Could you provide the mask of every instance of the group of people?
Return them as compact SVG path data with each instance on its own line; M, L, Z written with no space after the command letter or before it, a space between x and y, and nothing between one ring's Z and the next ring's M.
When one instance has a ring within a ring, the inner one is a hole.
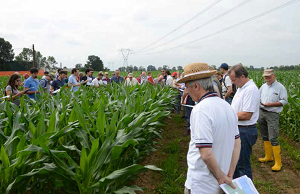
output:
M252 172L250 160L253 146L256 142L258 135L257 122L259 127L264 144L265 154L264 158L259 158L259 162L269 162L275 160L275 163L271 170L276 172L281 170L282 166L280 151L280 146L278 141L279 121L279 114L287 103L287 92L284 86L277 81L274 70L270 69L265 70L262 76L266 82L259 90L253 81L248 76L248 72L242 64L235 65L230 68L226 63L221 64L220 70L223 74L211 69L206 63L195 63L187 65L184 69L184 77L178 80L177 83L185 83L185 92L192 100L193 106L189 120L190 124L189 130L191 138L187 158L188 166L187 179L185 183L185 193L194 193L192 194L204 193L213 194L222 193L219 185L225 183L235 187L232 183L232 179L246 175L252 179ZM215 78L218 78L221 87L216 87Z
M158 84L162 86L166 85L172 87L176 84L173 79L177 79L177 73L175 72L173 73L173 77L170 76L170 72L163 69L157 78L153 79L151 72L141 72L140 76L136 78L133 75L130 71L127 76L124 77L120 76L120 71L116 70L112 76L113 77L109 77L109 73L100 71L96 77L93 76L93 69L87 68L85 71L85 75L76 68L71 69L71 74L68 78L68 72L62 69L58 69L55 75L51 74L47 71L44 72L44 76L38 81L38 68L30 68L30 75L26 74L23 75L25 80L22 83L21 77L18 72L14 73L10 78L5 89L5 96L10 100L11 96L14 103L19 104L17 97L21 97L22 95L26 94L29 98L37 100L39 99L40 87L46 92L55 95L63 86L70 87L73 92L76 92L79 88L81 84L88 87L98 87L116 83L120 84L124 84L128 86L133 86L139 84L143 84L148 83L153 85ZM21 86L25 87L23 91L18 91Z
M40 85L46 92L53 93L66 85L76 92L82 84L91 87L117 83L132 86L146 83L172 87L181 91L179 98L179 109L181 104L189 105L186 109L188 125L188 132L191 137L187 156L188 168L185 193L221 193L219 184L225 183L233 186L232 179L245 175L252 179L252 172L250 158L252 151L252 147L256 142L258 135L257 122L259 127L264 144L265 156L259 159L260 162L276 161L271 171L280 171L282 167L279 143L277 139L279 132L279 114L287 103L287 92L284 86L277 81L274 70L270 69L265 70L262 76L266 82L259 90L256 85L248 76L246 68L241 64L234 65L230 69L227 63L220 64L220 73L204 63L191 63L184 68L184 73L175 72L171 75L170 71L162 69L158 77L153 79L151 72L142 72L138 78L134 78L131 72L124 78L120 76L120 71L116 70L110 79L108 72L99 72L97 77L93 77L93 69L86 69L84 77L77 68L73 68L68 78L66 71L59 69L55 75L46 72L41 80L37 80L38 69L34 68L30 69L30 74L23 83L17 72L10 77L4 93L15 101L17 96L26 94L29 98L38 99ZM24 91L19 91L20 85L24 85Z

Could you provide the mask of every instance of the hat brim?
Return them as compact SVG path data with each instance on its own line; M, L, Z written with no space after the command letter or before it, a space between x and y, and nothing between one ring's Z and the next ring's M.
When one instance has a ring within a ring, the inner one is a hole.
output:
M185 83L187 82L201 79L208 78L214 75L217 71L216 70L212 70L208 73L199 74L193 75L188 76L190 75L188 75L184 77L177 81L177 83Z
M265 73L264 72L263 77L268 76L274 75L271 73Z

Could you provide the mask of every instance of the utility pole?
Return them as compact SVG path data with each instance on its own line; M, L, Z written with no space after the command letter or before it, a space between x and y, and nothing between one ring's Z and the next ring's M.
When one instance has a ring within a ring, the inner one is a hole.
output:
M34 43L32 47L33 47L33 67L35 67L35 58L36 60L35 54Z
M114 71L113 67L114 69L114 62L108 62L108 65L112 68L110 69Z
M129 49L121 49L117 51L122 55L124 60L123 63L123 67L127 68L128 64L128 58L131 53L132 55L133 50Z

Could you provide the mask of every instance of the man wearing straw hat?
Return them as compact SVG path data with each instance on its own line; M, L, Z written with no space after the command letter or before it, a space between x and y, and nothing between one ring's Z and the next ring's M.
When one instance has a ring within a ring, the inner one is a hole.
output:
M280 146L278 140L277 140L279 132L279 113L283 110L283 106L287 104L287 90L283 85L276 81L275 73L273 69L265 69L263 76L266 83L261 86L260 91L260 103L261 103L260 107L259 118L258 122L262 138L264 142L265 156L264 158L259 158L259 162L268 162L273 161L272 152L274 155L275 161L275 165L271 168L273 172L274 171L280 171L282 166L280 150Z
M188 166L187 179L185 183L185 193L200 194L218 194L222 192L219 185L225 183L230 185L234 188L232 181L232 177L239 157L240 149L240 144L237 115L227 102L218 97L218 95L214 90L214 85L212 81L211 76L215 74L216 70L209 70L208 64L202 63L193 63L187 65L184 69L185 77L181 78L177 83L185 83L186 89L191 98L198 103L192 110L190 121L191 137L187 159Z

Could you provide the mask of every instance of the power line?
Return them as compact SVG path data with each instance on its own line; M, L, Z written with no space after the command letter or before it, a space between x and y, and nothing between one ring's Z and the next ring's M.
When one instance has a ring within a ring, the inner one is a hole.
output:
M117 51L122 55L124 60L123 65L125 67L129 66L128 65L128 58L129 56L132 52L132 50L128 49L121 49Z
M186 25L193 20L213 7L217 4L223 0L217 0L211 4L203 10L185 22L170 32L165 35L154 42L146 46L141 49L137 50L135 53L141 52L143 50L153 45L162 40L171 34L175 32L181 28Z
M208 35L202 37L178 46L172 47L168 49L163 50L156 52L144 54L142 54L140 55L156 54L164 52L181 47L188 45L193 43L210 37L221 33L232 29L233 28L237 27L244 24L269 14L273 12L277 11L283 8L293 4L299 1L300 1L300 0L293 0L286 3L276 7L270 10L255 16L243 21L226 28L225 28L221 30Z
M223 17L239 8L243 6L252 1L253 0L246 0L236 6L228 10L212 19L201 25L185 33L180 35L173 39L162 44L156 46L152 48L148 49L145 50L140 52L139 54L142 53L147 52L149 51L165 45L176 40L193 32L213 22Z

